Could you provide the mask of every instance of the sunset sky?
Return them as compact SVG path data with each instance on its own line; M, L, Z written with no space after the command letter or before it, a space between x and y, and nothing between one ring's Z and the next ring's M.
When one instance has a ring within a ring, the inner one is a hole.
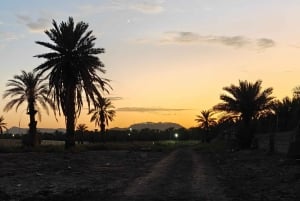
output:
M87 22L96 37L96 47L105 48L106 53L98 56L105 65L107 72L103 77L111 79L111 84L114 90L107 96L112 98L118 114L109 127L127 127L132 124L146 121L157 122L175 122L187 127L196 126L195 117L201 110L209 109L219 102L219 97L222 92L222 87L237 84L239 80L247 80L253 82L259 79L263 80L262 87L274 87L274 96L280 99L292 95L292 89L300 83L300 0L140 0L25 0L1 0L0 5L0 89L2 97L7 81L24 70L30 71L45 60L32 57L38 54L48 52L47 48L35 44L35 41L49 41L43 31L51 27L52 18L58 22L65 21L72 16L76 22L81 21ZM2 99L0 103L0 116L3 115L9 127L16 126L27 127L29 120L23 107L17 111L3 112L3 107L8 100ZM43 112L42 121L38 123L38 127L65 128L64 117L60 117L57 122L52 113L48 116ZM89 129L95 129L94 124L89 122L86 106L77 122L88 124Z

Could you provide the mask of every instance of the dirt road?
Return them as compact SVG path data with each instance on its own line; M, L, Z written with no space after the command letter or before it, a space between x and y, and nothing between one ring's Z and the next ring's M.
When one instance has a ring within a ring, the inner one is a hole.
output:
M169 153L157 152L101 151L79 153L75 154L39 153L0 154L0 200L53 200L57 201L62 200L70 200L74 201L79 200L115 200L113 201L138 200L148 201L157 200L192 200L199 200L203 201L212 200L222 201L226 199L216 179L212 168L203 155L191 149L179 149Z

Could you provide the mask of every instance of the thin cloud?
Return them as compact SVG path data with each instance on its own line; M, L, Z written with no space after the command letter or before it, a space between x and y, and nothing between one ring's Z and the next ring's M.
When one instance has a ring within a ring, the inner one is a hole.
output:
M107 98L113 101L123 100L123 98L121 97L109 97Z
M115 9L124 10L132 10L146 14L155 14L160 13L164 11L164 9L162 5L163 1L154 1L146 0L142 1L122 0L114 0L113 3Z
M271 48L271 47L275 46L275 42L271 39L266 38L262 38L257 40L257 45L258 47L263 49L267 48Z
M208 43L217 44L239 48L250 46L254 46L261 49L269 48L275 46L275 41L269 38L251 39L244 36L237 35L235 36L229 36L207 35L201 35L197 33L193 32L173 31L168 31L170 32L165 32L159 41L160 43L165 44L171 43L180 44L195 44ZM144 41L140 39L139 39L139 42Z
M17 35L11 32L1 32L0 30L0 42L5 41L9 41L18 39Z
M17 15L17 17L21 23L25 24L29 29L30 31L35 32L39 32L44 31L49 24L50 24L50 20L45 18L40 18L42 17L35 19L37 20L32 20L29 16L23 15Z
M165 43L192 43L199 42L200 37L197 33L191 32L184 32L168 31L170 32L166 32L163 34L163 38L160 41L160 42Z
M162 6L158 3L152 2L148 1L150 2L143 2L135 4L131 6L130 7L130 8L139 12L150 14L153 14L160 13L164 10Z
M118 112L170 112L181 111L190 110L188 109L169 108L156 108L140 107L124 107L116 109Z
M215 43L219 43L228 46L239 47L243 47L249 44L250 42L250 40L242 36L203 36L204 41Z

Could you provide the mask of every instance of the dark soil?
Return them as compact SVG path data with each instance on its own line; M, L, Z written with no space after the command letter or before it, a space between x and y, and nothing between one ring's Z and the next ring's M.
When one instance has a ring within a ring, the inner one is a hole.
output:
M0 154L0 200L43 201L43 200L64 201L70 200L74 201L85 200L89 201L100 200L129 201L136 200L150 201L159 200L179 200L224 201L231 200L238 201L274 200L294 201L299 200L299 165L296 161L277 155L271 156L255 151L244 151L233 153L224 153L220 154L195 151L191 149L178 149L171 152L114 151L93 151L77 153L18 153Z
M246 201L300 201L300 161L295 159L288 158L284 155L280 155L276 154L270 155L267 153L256 150L254 151L242 151L231 153L211 154L215 162L215 167L218 167L218 179L225 188L225 193L230 200L239 201L241 200Z

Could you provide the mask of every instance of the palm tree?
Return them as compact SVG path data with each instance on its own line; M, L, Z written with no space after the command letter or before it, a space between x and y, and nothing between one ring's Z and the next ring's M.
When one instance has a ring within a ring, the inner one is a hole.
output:
M205 130L205 136L203 140L204 141L208 142L208 133L211 127L216 125L217 123L216 118L213 117L214 113L212 110L202 110L195 120L196 121L199 123L199 127Z
M101 96L98 100L96 107L93 109L88 113L92 115L90 121L92 122L94 121L96 126L100 126L100 132L102 136L105 134L105 127L109 125L109 121L113 121L113 119L116 113L110 99L102 97Z
M2 115L0 118L0 133L3 134L3 129L6 129L7 131L7 126L6 128L7 123L4 122L4 118Z
M53 19L53 28L45 31L45 33L53 43L43 42L37 41L36 43L50 49L52 51L44 54L36 55L35 57L47 59L46 61L34 69L41 74L47 73L46 78L49 78L49 85L50 91L54 94L53 99L61 115L61 109L66 119L66 136L65 147L68 148L75 146L75 121L81 111L83 104L83 97L82 92L84 92L86 101L89 109L91 103L95 104L102 91L108 92L107 88L109 80L105 79L99 77L99 73L105 73L104 65L96 55L104 52L104 49L100 48L94 48L96 38L92 35L92 31L88 31L88 24L83 22L74 23L73 18L69 17L68 22L62 22L58 25Z
M53 111L55 107L51 99L49 98L48 87L44 80L40 78L40 76L32 72L28 72L22 71L21 75L15 75L14 79L8 80L7 87L10 87L4 92L3 98L9 97L10 101L4 106L4 111L8 111L15 107L16 111L18 110L19 106L26 102L27 104L27 113L30 117L29 130L29 146L35 146L39 142L37 134L37 128L36 130L37 123L35 119L35 114L38 113L39 120L41 119L40 106L47 111L47 115L49 112L48 105Z
M229 94L223 94L219 97L223 102L218 104L214 108L215 110L224 111L232 115L238 116L241 120L243 127L242 133L239 133L240 144L242 148L250 148L253 137L253 134L251 130L250 124L252 120L271 111L273 97L270 96L273 90L272 88L268 88L262 91L262 86L261 88L262 81L259 80L254 83L251 83L247 81L239 81L239 86L233 85L228 87L224 87L223 90Z
M217 123L216 118L213 117L213 116L215 113L211 110L202 110L195 120L196 121L199 123L199 127L202 128L207 131L211 128L209 127L215 126Z
M87 128L86 124L78 124L76 128L78 133L78 143L83 144L83 137L85 132L87 131L88 127Z

